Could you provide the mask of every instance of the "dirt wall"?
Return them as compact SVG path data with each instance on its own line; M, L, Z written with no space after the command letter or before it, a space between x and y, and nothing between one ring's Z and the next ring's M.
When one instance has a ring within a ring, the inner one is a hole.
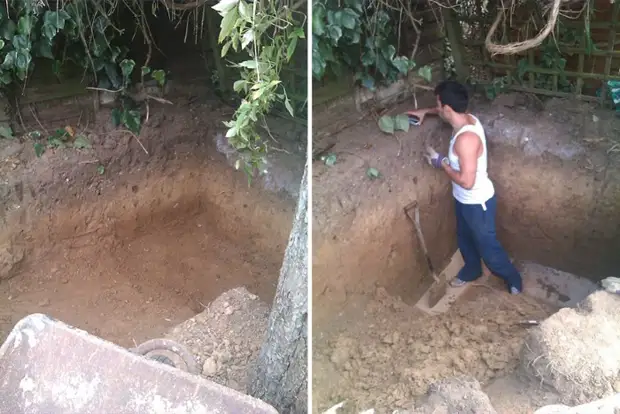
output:
M208 218L206 232L213 231L240 245L253 245L271 259L280 262L288 237L295 204L295 194L301 178L299 170L292 167L302 155L293 150L271 155L268 174L255 180L250 187L244 172L236 171L227 155L219 153L216 137L221 131L221 120L230 116L230 109L209 98L209 91L194 85L189 98L185 89L178 87L170 97L175 106L152 106L149 121L144 124L139 138L112 126L109 110L101 109L95 123L76 124L68 123L88 144L88 148L77 150L72 148L48 149L40 158L35 155L33 143L28 138L0 141L0 279L10 278L20 271L27 262L45 256L62 244L77 248L94 244L109 250L120 245L120 241L199 215ZM274 187L272 182L281 180L286 177L287 188ZM286 135L279 135L281 146L288 145ZM205 98L198 102L191 98L201 92ZM43 130L47 125L48 118L41 118Z
M348 295L369 294L379 284L409 302L417 300L430 281L413 229L403 213L404 206L417 198L422 208L422 226L434 265L439 268L456 248L455 225L449 183L445 176L424 164L421 159L424 143L431 143L446 152L451 129L434 118L396 139L381 133L372 119L367 119L335 135L324 133L316 148L336 143L330 151L338 155L338 161L331 167L314 162L313 279L315 318L320 324L322 312L326 315L345 303ZM490 174L495 183L499 202L498 221L499 237L513 257L536 262L597 280L613 274L620 264L616 251L620 243L620 165L609 140L618 124L612 116L589 107L549 104L538 112L512 101L512 106L478 103L473 108L484 123L489 138ZM381 171L381 178L371 181L364 173L369 166ZM390 112L397 113L410 108L404 105Z

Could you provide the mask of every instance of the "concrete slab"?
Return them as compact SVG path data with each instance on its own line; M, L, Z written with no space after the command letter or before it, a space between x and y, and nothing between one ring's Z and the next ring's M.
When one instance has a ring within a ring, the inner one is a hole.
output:
M0 349L0 413L21 414L67 414L100 413L129 414L248 414L252 413L278 414L274 408L261 401L197 376L135 354L123 348L41 314L32 314L18 322Z

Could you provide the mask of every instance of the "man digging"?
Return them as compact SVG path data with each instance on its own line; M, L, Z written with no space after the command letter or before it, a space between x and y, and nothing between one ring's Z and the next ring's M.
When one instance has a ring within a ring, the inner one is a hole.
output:
M409 116L416 117L412 122L421 125L426 115L435 114L454 127L447 156L440 155L432 147L427 147L425 157L431 166L444 171L452 181L457 223L457 239L459 248L465 263L455 279L449 284L453 287L460 287L481 277L482 273L481 258L490 271L504 280L511 294L519 294L522 290L522 280L521 276L510 260L497 238L495 220L497 203L493 184L487 173L487 149L485 132L479 119L467 112L469 100L468 92L465 86L455 81L444 81L437 85L434 91L437 99L437 107L406 112Z

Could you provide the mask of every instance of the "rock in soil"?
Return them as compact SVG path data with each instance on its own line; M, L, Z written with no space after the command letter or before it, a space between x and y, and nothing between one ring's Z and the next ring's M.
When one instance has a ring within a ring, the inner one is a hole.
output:
M242 287L230 290L222 294L207 306L205 310L194 317L173 328L168 337L186 346L193 354L202 370L202 375L210 380L245 393L247 386L248 373L257 357L266 331L269 313L269 307L255 296Z
M14 246L10 244L4 244L0 246L0 281L3 280L9 279L15 275L19 265L23 261L24 257L24 250L18 247Z
M497 414L488 397L482 390L478 381L473 378L465 376L456 377L445 379L431 385L427 396L421 402L416 404L416 408L412 411L401 411L400 414Z

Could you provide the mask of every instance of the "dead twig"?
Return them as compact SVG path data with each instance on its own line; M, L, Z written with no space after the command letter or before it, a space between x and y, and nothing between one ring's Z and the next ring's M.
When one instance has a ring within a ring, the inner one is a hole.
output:
M32 105L29 105L29 109L32 115L35 120L45 133L46 135L50 135L46 128L43 125L40 121L36 114L35 110L33 109Z
M131 135L136 140L143 150L147 155L150 155L146 148L145 147L142 143L137 135L131 131L126 129L120 129L112 132L121 133L126 133Z

